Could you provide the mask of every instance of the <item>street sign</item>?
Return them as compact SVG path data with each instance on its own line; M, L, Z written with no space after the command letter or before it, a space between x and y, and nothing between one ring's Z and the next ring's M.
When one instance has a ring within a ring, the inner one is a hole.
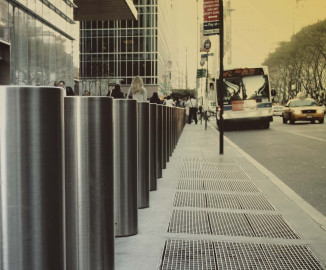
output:
M205 0L203 1L204 15L204 23L203 28L204 36L214 35L219 34L220 22L220 11L219 0Z
M206 54L201 54L201 58L207 59L207 55L210 56L214 56L214 53L210 53Z
M206 52L209 52L211 47L211 41L210 40L206 40L204 44L204 48Z
M206 69L197 69L197 78L207 77L206 76Z

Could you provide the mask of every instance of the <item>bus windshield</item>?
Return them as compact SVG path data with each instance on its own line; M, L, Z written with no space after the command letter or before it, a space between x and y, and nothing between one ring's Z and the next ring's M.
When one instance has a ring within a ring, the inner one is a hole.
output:
M225 85L224 100L230 103L235 100L258 99L269 99L269 88L268 77L265 75L256 75L254 76L234 77L225 79L224 84Z

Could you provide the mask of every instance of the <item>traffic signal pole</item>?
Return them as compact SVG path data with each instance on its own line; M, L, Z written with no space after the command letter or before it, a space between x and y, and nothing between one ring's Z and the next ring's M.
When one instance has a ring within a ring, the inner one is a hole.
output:
M224 48L224 27L223 6L223 0L219 0L219 7L220 27L220 33L219 37L220 45L220 64L219 85L218 97L220 112L220 121L219 125L220 139L219 137L220 145L220 155L224 154L224 124L223 115L224 107L223 102L224 98L223 81L223 76L224 68L223 64Z

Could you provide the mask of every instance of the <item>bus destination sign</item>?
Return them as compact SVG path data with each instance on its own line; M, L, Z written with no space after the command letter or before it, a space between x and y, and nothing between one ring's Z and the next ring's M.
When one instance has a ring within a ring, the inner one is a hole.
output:
M264 75L264 73L263 68L238 68L240 69L226 70L223 73L223 78L227 78L238 77L247 76Z

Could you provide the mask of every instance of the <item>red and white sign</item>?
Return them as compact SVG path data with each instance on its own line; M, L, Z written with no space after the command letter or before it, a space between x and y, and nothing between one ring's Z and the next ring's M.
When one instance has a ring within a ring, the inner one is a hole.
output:
M219 0L204 0L204 22L219 21Z
M205 0L203 1L204 13L204 36L210 35L214 35L219 34L219 24L220 18L219 13L219 0Z

